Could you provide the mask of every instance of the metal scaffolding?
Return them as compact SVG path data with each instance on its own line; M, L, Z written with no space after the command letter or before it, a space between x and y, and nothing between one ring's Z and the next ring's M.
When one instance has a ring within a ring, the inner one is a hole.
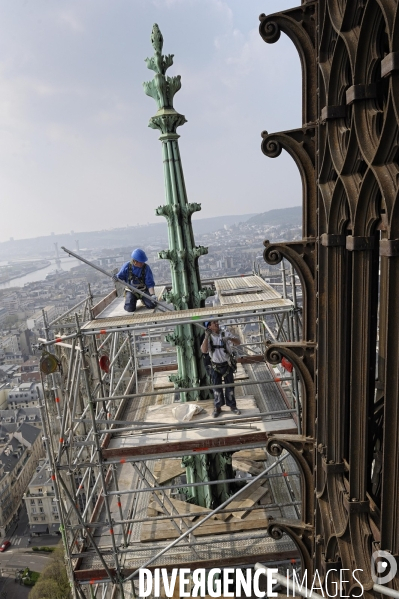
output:
M268 446L275 434L297 434L301 419L300 385L295 374L267 366L263 356L266 344L291 335L295 313L292 301L283 297L256 275L236 279L224 279L213 282L221 304L198 309L163 313L142 308L134 314L119 316L123 300L114 291L95 305L92 295L51 324L44 313L45 336L41 338L43 393L41 408L49 471L53 480L69 574L76 597L135 597L135 577L140 567L210 567L216 558L221 564L239 567L260 561L273 562L297 558L296 546L286 537L273 538L265 533L273 514L297 519L301 511L301 482L296 464L288 453L275 451ZM181 405L180 394L190 390L176 387L167 379L176 367L176 350L164 340L179 322L201 322L207 318L217 318L230 324L242 340L241 354L238 359L243 380L237 374L235 384L239 403L244 406L239 416L230 416L226 411L216 423L211 417L212 400L194 402L205 411L187 423L172 417L173 409ZM185 502L181 489L204 485L221 484L220 480L188 483L176 459L188 455L212 455L257 450L267 447L256 475L235 470L235 478L221 482L234 483L234 493L214 511ZM239 496L258 484L267 484L270 491L269 503L262 505L238 505ZM177 463L175 474L164 480L158 475Z

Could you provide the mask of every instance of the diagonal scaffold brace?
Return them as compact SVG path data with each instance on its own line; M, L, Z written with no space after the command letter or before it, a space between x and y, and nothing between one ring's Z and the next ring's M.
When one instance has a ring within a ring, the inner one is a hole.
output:
M133 286L118 278L116 280L134 292L156 304L163 312L169 311L174 312L175 310L165 305L157 299L150 296L136 287ZM104 269L89 261L63 246L62 245L61 249L71 256L81 261L100 272L114 281L115 280L114 275L108 272ZM204 326L200 324L195 322L194 325L204 330L206 330Z

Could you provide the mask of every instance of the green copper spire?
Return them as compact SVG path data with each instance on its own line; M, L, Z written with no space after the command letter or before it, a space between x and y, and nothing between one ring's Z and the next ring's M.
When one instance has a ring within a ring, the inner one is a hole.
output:
M146 94L154 98L157 104L158 110L157 114L150 119L149 126L155 129L158 129L164 134L176 133L176 128L186 122L185 117L176 112L173 107L173 98L176 93L181 87L181 76L166 77L165 72L173 63L173 55L162 56L163 37L157 24L154 24L152 31L151 40L154 50L154 56L145 60L147 67L155 72L154 78L149 82L145 82L143 86Z
M155 99L158 111L149 121L149 126L161 132L165 188L165 204L156 209L156 214L165 217L167 221L169 249L159 253L159 257L170 261L172 280L172 290L165 295L165 300L173 303L176 310L194 309L205 306L205 298L214 294L213 290L201 287L198 258L208 253L208 248L201 246L195 246L191 217L194 212L201 210L201 204L188 202L179 150L177 128L185 123L186 119L173 108L173 100L176 93L181 87L181 76L168 77L164 74L173 63L173 55L162 55L163 39L157 23L152 28L151 42L154 49L154 56L146 59L147 67L156 73L152 80L143 84L145 93ZM168 338L177 347L178 374L170 377L177 388L201 387L208 383L200 348L201 329L193 325L179 325ZM188 482L232 478L231 456L226 454L183 457ZM229 492L227 483L187 488L187 495L190 500L202 506L211 507L227 499ZM208 398L208 392L198 390L181 394L181 401L190 401Z
M156 214L164 216L167 220L169 249L159 253L159 257L170 261L172 277L172 291L165 295L165 299L173 304L176 310L203 307L207 297L214 294L211 289L202 289L197 259L208 252L207 248L195 245L191 221L192 214L202 208L199 203L188 203L178 143L177 127L183 125L186 121L185 117L177 112L173 106L173 97L181 87L181 76L167 77L164 72L173 64L173 55L162 56L163 38L157 23L152 28L151 40L154 50L154 56L146 59L147 67L155 72L153 80L143 84L146 93L155 99L158 109L157 113L149 120L149 126L161 131L166 200L165 204L156 209ZM177 347L178 365L178 374L173 379L177 387L198 387L207 381L200 349L201 330L191 325L180 325L169 338ZM183 394L183 402L207 397L206 392L195 391Z

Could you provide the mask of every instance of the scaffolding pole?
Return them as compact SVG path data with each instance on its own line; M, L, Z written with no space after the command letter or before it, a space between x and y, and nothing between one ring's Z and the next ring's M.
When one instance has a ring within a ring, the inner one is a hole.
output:
M166 424L162 422L147 422L144 418L144 406L151 405L157 396L175 395L176 389L153 390L153 376L139 380L137 337L139 329L146 332L150 361L149 373L155 372L153 343L160 329L164 331L173 327L174 321L154 323L136 328L111 326L101 329L101 341L97 336L98 330L86 330L75 312L75 330L73 334L51 338L52 334L48 322L42 348L51 351L68 363L64 373L54 372L43 381L47 405L52 405L53 417L43 407L42 419L50 424L49 460L53 465L56 489L66 498L60 500L60 516L70 575L77 563L92 555L100 560L106 576L89 587L97 597L99 592L108 598L117 587L122 598L124 593L133 594L133 588L128 591L125 585L134 579L125 577L123 564L133 550L137 555L150 549L153 561L159 556L160 542L140 547L132 535L135 526L147 520L137 510L142 503L139 498L154 492L168 493L180 490L183 484L157 485L147 469L146 463L160 458L156 455L146 455L122 460L106 457L109 440L135 434L215 428L222 430L227 426L243 433L257 430L258 423L295 413L297 407L263 411L252 414L228 417L219 422L208 419L197 422ZM154 521L177 522L179 537L173 543L161 548L162 555L181 541L191 550L206 546L206 542L191 537L196 528L184 526L183 519L191 517L188 513L178 513L166 502L164 514L152 517ZM234 387L257 386L258 389L293 381L295 376L278 377L272 375L271 379L236 381ZM130 490L119 485L122 464L142 473L141 484L135 477ZM277 477L299 476L292 468L287 472L265 474L266 470L246 484L245 489L256 480L273 480ZM300 505L300 499L292 496L291 500L271 503L270 508L279 509L287 505L295 507ZM242 511L228 505L235 495L221 505L216 513L227 514ZM221 484L219 479L203 482L184 483L185 487ZM236 315L238 326L245 324L246 313L254 320L254 314L250 311ZM104 527L104 517L106 522L101 544L94 535L95 528ZM81 585L87 584L77 578L75 582L75 593L82 598ZM105 354L109 359L107 369L101 370L100 359ZM266 312L271 316L287 314L291 309ZM134 412L134 418L130 423L127 411L138 402ZM204 450L203 454L223 452L221 447ZM207 521L209 514L202 511L198 525ZM250 535L240 535L242 540L257 537L255 532ZM242 444L231 446L231 451L242 449ZM260 446L258 442L247 443L244 447ZM186 392L197 388L185 387L178 392ZM262 313L254 321L261 326ZM176 321L185 320L184 315L176 315ZM63 327L62 317L57 322L61 331ZM226 478L226 483L235 482L236 478ZM231 313L222 317L226 320L233 318ZM86 299L89 310L91 294ZM214 389L213 384L204 389ZM245 510L251 512L260 507Z

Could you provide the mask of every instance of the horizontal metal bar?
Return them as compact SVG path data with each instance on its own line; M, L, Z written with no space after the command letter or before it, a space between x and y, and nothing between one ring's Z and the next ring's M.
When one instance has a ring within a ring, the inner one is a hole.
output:
M211 485L209 486L215 485L240 481L251 481L254 479L245 479L233 478L231 479L227 479L212 481L204 481L192 483L182 483L178 485L165 486L163 485L151 487L147 487L138 489L133 489L114 491L109 491L105 496L121 495L134 494L143 492L171 490L180 490L182 487L187 488L204 486ZM257 477L260 479L264 478L267 479L272 478L285 477L286 473L282 473L269 475L264 475ZM300 472L292 472L287 474L293 476L299 476Z
M170 430L174 431L179 430L185 430L193 428L197 429L210 428L226 428L226 422L227 424L227 428L240 428L239 423L245 423L254 424L254 427L244 427L256 430L256 423L265 422L268 416L287 414L292 414L297 412L296 408L286 409L274 412L263 412L255 415L228 417L224 418L223 421L215 422L215 419L195 422L179 423L167 425L130 427L118 428L114 429L113 438L126 435L118 435L117 432L134 432L138 433L143 432L147 433L166 432Z
M278 560L275 553L268 553L263 555L263 561L267 561L270 567L276 565L283 565L299 561L295 551L285 551L280 553L281 559ZM218 563L222 567L230 567L236 569L248 568L255 563L257 556L240 556L236 558L232 556ZM75 570L76 578L79 585L89 585L93 584L91 570ZM201 567L204 563L207 570L214 566L214 561L205 559L194 562L186 561L181 564L188 567L192 570L196 568ZM101 573L101 578L95 580L96 587L104 584L106 589L110 581ZM133 569L124 567L122 571L128 572ZM167 567L168 570L177 564L168 564ZM243 535L242 540L248 540L251 538ZM87 576L83 579L80 575L82 572ZM99 575L99 570L96 570L96 574ZM290 558L282 556L286 556L290 554ZM152 566L148 569L156 568ZM194 568L191 566L194 564Z
M71 349L74 347L70 344L68 344L64 342L57 342L57 346L65 347L66 348ZM39 337L38 340L39 343L44 343L44 345L47 341L46 339L42 338ZM80 347L76 346L74 348L76 352L81 352L81 351Z
M161 543L157 544L155 547L149 543L141 544L141 541L133 541L128 548L120 548L118 552L127 554L129 553L144 552L148 552L152 550L157 551L163 547ZM264 529L259 534L253 533L246 535L240 535L237 540L254 540L259 539L263 540L267 534ZM195 547L200 546L209 545L209 540L196 540L195 542L187 544L186 546L191 546ZM220 538L212 538L212 544L226 543L226 538L223 538L224 535L220 535ZM83 556L90 556L96 553L93 551L86 551ZM292 563L292 560L282 560L281 563ZM82 557L82 553L73 554L74 557ZM110 554L110 549L105 549L106 553ZM256 560L258 556L254 555L254 563ZM277 563L276 561L271 563Z
M210 511L204 511L202 512L193 512L160 516L148 516L144 518L119 520L113 520L112 522L113 526L129 524L135 524L147 522L160 521L174 519L203 516L207 515ZM301 505L302 501L290 501L292 502L256 505L252 507L235 508L225 509L220 511L219 514L232 514L233 512L250 511L258 510L263 508L267 509L285 507L289 507L295 505ZM87 527L94 528L99 528L100 526L104 526L104 522L91 522L86 524ZM79 530L83 527L79 525L65 527L71 530ZM235 479L236 481L241 479Z
M245 416L245 415L224 418L223 421L216 422L212 419L202 420L204 421L179 423L167 425L138 421L136 426L111 429L114 438L116 433L136 430L138 432L144 429L148 433L147 427L156 427L156 431L172 429L200 428L204 425L214 428L222 427L226 422L233 423L245 422L250 419L257 420L269 416L284 414L288 414L296 412L296 408L265 412L261 412L254 414ZM100 424L112 424L125 423L122 421L115 421L97 420L96 422ZM75 419L74 423L91 423L90 419ZM107 431L98 431L102 433Z
M103 324L95 329L81 329L81 334L88 336L106 333L123 332L129 331L132 332L143 330L155 329L178 326L184 324L198 325L201 329L205 328L195 320L191 318L181 318L177 317L176 320L152 323L137 323L135 326L133 320L132 325L116 326L108 326ZM198 320L205 321L214 318L220 321L234 319L239 320L246 317L249 314L254 315L254 308L249 306L246 312L241 311L238 313L230 313L226 315L220 315L216 309L207 313L201 314ZM293 306L274 308L266 307L262 309L257 308L256 314L262 315L267 314L271 315L292 312ZM58 337L62 341L71 339L77 335L77 332L71 334ZM41 345L52 345L58 342L55 340L49 340ZM76 327L76 325L66 324L66 327ZM178 310L175 315L179 315Z
M252 449L264 447L266 440L265 433L255 433L260 439L253 439L251 434L246 441L245 434L241 436L239 443L231 443L227 450L233 453L243 449ZM156 453L150 453L143 454L139 453L130 455L123 455L123 463L138 462L162 459L168 459L172 456L170 451L159 451ZM222 453L226 451L226 445L214 445L204 448L174 450L173 455L175 456L186 455L195 451L195 455L204 455L209 454ZM101 464L96 461L83 461L81 462L73 462L73 469L86 468L98 468ZM118 455L117 457L109 456L103 459L106 465L114 464L121 465L121 459ZM55 464L56 471L70 471L71 466L67 465Z
M181 541L193 533L196 529L207 521L213 516L242 494L243 491L259 480L271 470L273 469L289 455L288 453L279 458L272 464L267 467L263 472L256 476L244 487L235 493L201 520L195 524L171 543L142 565L126 578L126 580L132 580L139 572L141 568L146 568L147 566L155 561L170 549L177 545Z
M148 353L140 352L136 352L136 355L138 359L151 356L155 358L159 356L170 356L174 358L177 354L177 353L176 349L175 351L156 352Z
M144 397L187 392L199 390L203 390L222 389L226 387L233 387L253 385L272 384L288 381L292 381L294 377L286 377L284 378L276 377L276 379L269 379L262 381L240 381L233 384L228 384L212 385L197 387L185 388L161 389L158 391L132 394L109 397L93 398L92 401L96 402L105 401L109 399L116 400L127 398L131 399Z
M226 278L231 279L257 276L251 270L251 272L234 275L216 277L208 279L205 279L201 278L201 283L204 284L209 284L216 280L225 280ZM170 281L168 282L162 282L156 285L161 286L172 286L172 282ZM278 276L280 275L276 275L272 274L274 275L264 275L267 276ZM263 275L259 277L264 281ZM278 268L276 271L278 274L280 271Z
M111 326L107 327L107 325L103 323L94 329L82 329L82 334L87 335L99 334L103 331L110 332L121 332L127 330L135 331L153 329L157 329L166 326L174 327L184 324L196 325L203 329L205 328L197 322L199 320L203 322L212 319L220 321L233 319L238 320L246 317L246 312L241 311L237 313L220 314L220 309L227 306L217 306L215 310L207 312L195 317L198 320L194 320L193 317L182 317L171 320L160 321L153 323L143 323L137 322L137 325L133 320L131 325ZM252 315L255 313L260 315L267 314L271 315L290 312L294 311L292 305L290 306L274 308L268 307L261 308L249 307L247 313ZM176 311L176 315L180 312Z

